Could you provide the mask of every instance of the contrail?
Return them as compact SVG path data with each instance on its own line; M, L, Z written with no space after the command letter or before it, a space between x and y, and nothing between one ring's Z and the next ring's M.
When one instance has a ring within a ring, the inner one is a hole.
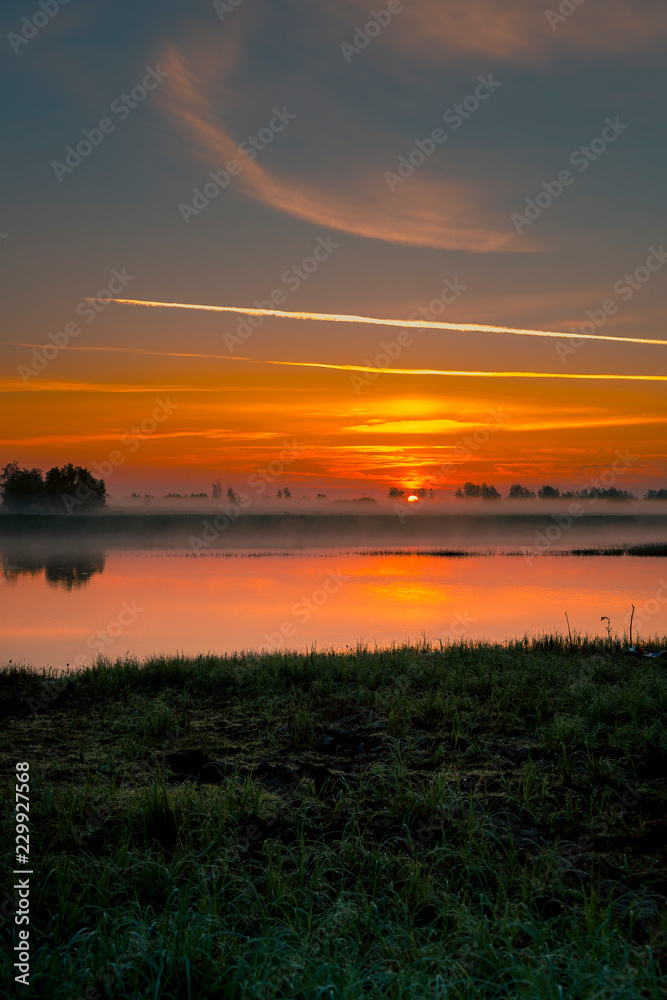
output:
M655 381L667 381L667 375L594 374L511 371L470 371L409 368L387 368L364 365L355 365L258 359L233 355L224 355L204 353L157 351L141 348L101 346L97 347L68 346L60 350L75 351L106 352L165 357L193 358L285 366L302 367L378 374L444 376L494 378L544 378L600 380ZM18 346L37 347L44 346L30 343L22 343Z
M580 334L477 324L458 324L440 321L384 319L364 316L307 312L293 312L281 310L231 306L218 306L122 299L116 298L107 301L123 304L150 307L197 310L211 312L235 313L252 316L268 316L288 319L367 324L390 327L443 330L466 332L481 332L506 333L518 335L557 338L608 341L655 345L667 345L667 340L657 340L642 338L613 336L598 334ZM93 302L98 300L88 297L86 301Z

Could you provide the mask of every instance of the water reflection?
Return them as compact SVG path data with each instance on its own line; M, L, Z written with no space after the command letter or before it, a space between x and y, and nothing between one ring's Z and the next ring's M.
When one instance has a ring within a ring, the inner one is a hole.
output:
M105 656L220 653L261 650L354 647L357 642L382 646L425 638L437 644L479 639L498 640L567 629L566 611L573 631L591 635L604 634L602 616L610 617L613 633L624 634L634 604L634 637L644 641L667 630L667 564L664 558L586 556L525 558L516 556L449 558L403 553L368 555L342 550L302 554L288 559L280 552L245 559L241 553L202 553L108 550L105 557L90 550L30 557L5 549L0 587L0 666L11 659L39 666L63 666L102 652ZM81 586L95 575L90 587Z
M46 553L17 548L5 549L2 553L2 577L7 583L14 584L22 577L38 577L43 573L46 584L54 588L63 588L68 591L84 586L96 574L101 574L105 566L105 553L94 551L50 551Z

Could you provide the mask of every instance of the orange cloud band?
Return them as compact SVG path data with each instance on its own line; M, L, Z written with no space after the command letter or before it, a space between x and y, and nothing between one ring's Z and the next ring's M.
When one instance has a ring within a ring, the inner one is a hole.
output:
M113 347L73 347L67 346L60 350L122 353L166 357L196 358L283 366L304 367L365 373L405 375L420 375L492 378L547 378L597 380L650 381L667 381L667 375L657 375L601 374L506 371L497 372L489 371L476 371L398 368L386 368L364 365L350 365L326 363L256 359L231 355L223 355L188 352L177 352L155 351L139 348ZM39 346L30 344L24 344L20 346Z

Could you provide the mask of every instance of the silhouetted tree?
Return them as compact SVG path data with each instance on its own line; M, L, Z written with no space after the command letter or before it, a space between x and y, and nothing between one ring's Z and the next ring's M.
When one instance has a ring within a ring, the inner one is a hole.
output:
M389 489L388 494L389 497L400 497L404 496L405 491L395 486L391 486Z
M636 499L635 495L628 491L618 489L614 487L608 488L600 488L594 487L589 490L583 489L579 491L579 497L583 499L606 499L618 501L624 501Z
M559 489L549 485L543 485L538 491L538 496L541 498L558 498L561 494Z
M645 495L644 499L649 500L667 500L667 489L649 489Z
M525 499L534 498L536 495L534 491L528 488L523 486L519 483L516 483L511 485L508 495L509 499Z
M27 509L35 505L42 505L45 498L45 489L41 470L36 468L29 470L25 468L21 469L15 460L6 465L0 474L0 493L4 507L11 509Z
M96 509L105 505L108 495L103 480L95 478L88 469L70 463L62 467L54 467L48 471L44 479L40 469L21 469L16 462L11 462L5 467L0 475L0 492L4 505L11 509L28 509L32 507L53 512L68 512Z
M94 478L88 469L70 463L62 467L54 467L47 472L45 479L45 489L47 508L56 512L64 510L68 513L94 509L104 506L108 495L103 480Z
M481 485L468 482L454 492L456 497L470 498L499 499L501 495L495 486L483 483Z

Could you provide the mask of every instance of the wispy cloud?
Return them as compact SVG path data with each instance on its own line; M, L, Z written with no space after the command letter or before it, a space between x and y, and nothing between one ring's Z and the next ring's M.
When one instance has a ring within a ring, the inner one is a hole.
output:
M318 179L310 159L298 174L279 175L257 161L243 163L242 172L234 178L234 186L248 196L272 208L317 225L363 237L412 246L467 250L473 252L504 251L529 252L535 248L516 236L489 206L489 193L481 184L437 176L426 167L392 193L382 177L387 164L360 160L359 150L351 147L349 160L356 162L352 177L347 173L341 186ZM158 98L167 114L187 138L187 154L209 169L218 169L231 159L238 159L237 143L226 120L237 99L225 82L237 60L241 46L238 32L221 53L219 39L200 37L187 46L168 46L159 59L170 72Z
M348 431L369 434L379 433L416 434L442 434L453 433L478 427L479 423L468 423L446 418L424 419L417 418L397 421L388 421L374 420L367 423L351 425L341 429Z
M381 43L374 49L380 56L383 50L425 61L459 60L480 57L515 65L538 66L561 59L564 55L581 54L587 57L610 54L624 57L651 52L661 53L667 39L667 7L659 0L610 0L564 5L556 1L536 4L534 0L434 0L419 0L413 4L407 4L397 23L384 32ZM337 17L352 28L369 20L369 9L366 0L344 0L333 6L327 0L317 0L321 9L331 13L334 6ZM559 9L569 5L571 12L558 18ZM557 18L546 18L549 8L556 13Z
M128 434L127 430L120 430L95 433L78 433L48 434L29 436L18 436L0 439L0 445L44 445L57 446L101 442L117 442L122 434ZM244 441L267 440L278 436L277 432L267 431L259 431L253 432L211 428L213 429L194 429L170 431L155 431L150 433L150 440L179 438L188 437L209 440Z
M77 350L135 354L165 357L183 357L213 359L232 362L344 371L366 373L418 376L438 376L484 378L541 379L648 381L667 381L667 375L638 374L539 372L521 371L495 371L418 368L388 368L365 365L352 365L298 361L283 361L224 355L201 354L180 352L154 351L141 349L116 347L68 348L62 350Z
M449 419L411 419L399 421L379 421L353 425L342 428L346 431L367 434L380 434L441 435L481 427L480 423L465 423ZM503 431L512 432L543 431L635 425L658 424L667 423L667 417L654 415L634 416L619 415L611 418L585 419L579 418L538 420L529 422L507 421L503 426Z
M125 299L110 299L114 303L155 308L183 309L216 312L223 312L257 316L266 316L311 321L349 323L356 323L388 327L441 330L448 331L510 334L534 337L559 338L570 338L576 335L570 333L472 323L463 324L443 321L419 320L403 320L344 314L309 312L301 312L238 306L216 306L197 304L175 303ZM615 336L599 334L577 334L578 339L625 342L634 344L667 345L667 340ZM85 301L96 301L92 298Z
M232 387L192 384L168 384L160 382L159 384L141 384L106 382L67 381L39 379L25 384L19 380L0 379L0 393L4 394L17 393L49 393L53 392L76 393L130 393L147 394L185 392L192 393L207 392L219 392L225 388L236 388ZM130 348L128 353L133 353ZM248 391L244 386L244 392Z

